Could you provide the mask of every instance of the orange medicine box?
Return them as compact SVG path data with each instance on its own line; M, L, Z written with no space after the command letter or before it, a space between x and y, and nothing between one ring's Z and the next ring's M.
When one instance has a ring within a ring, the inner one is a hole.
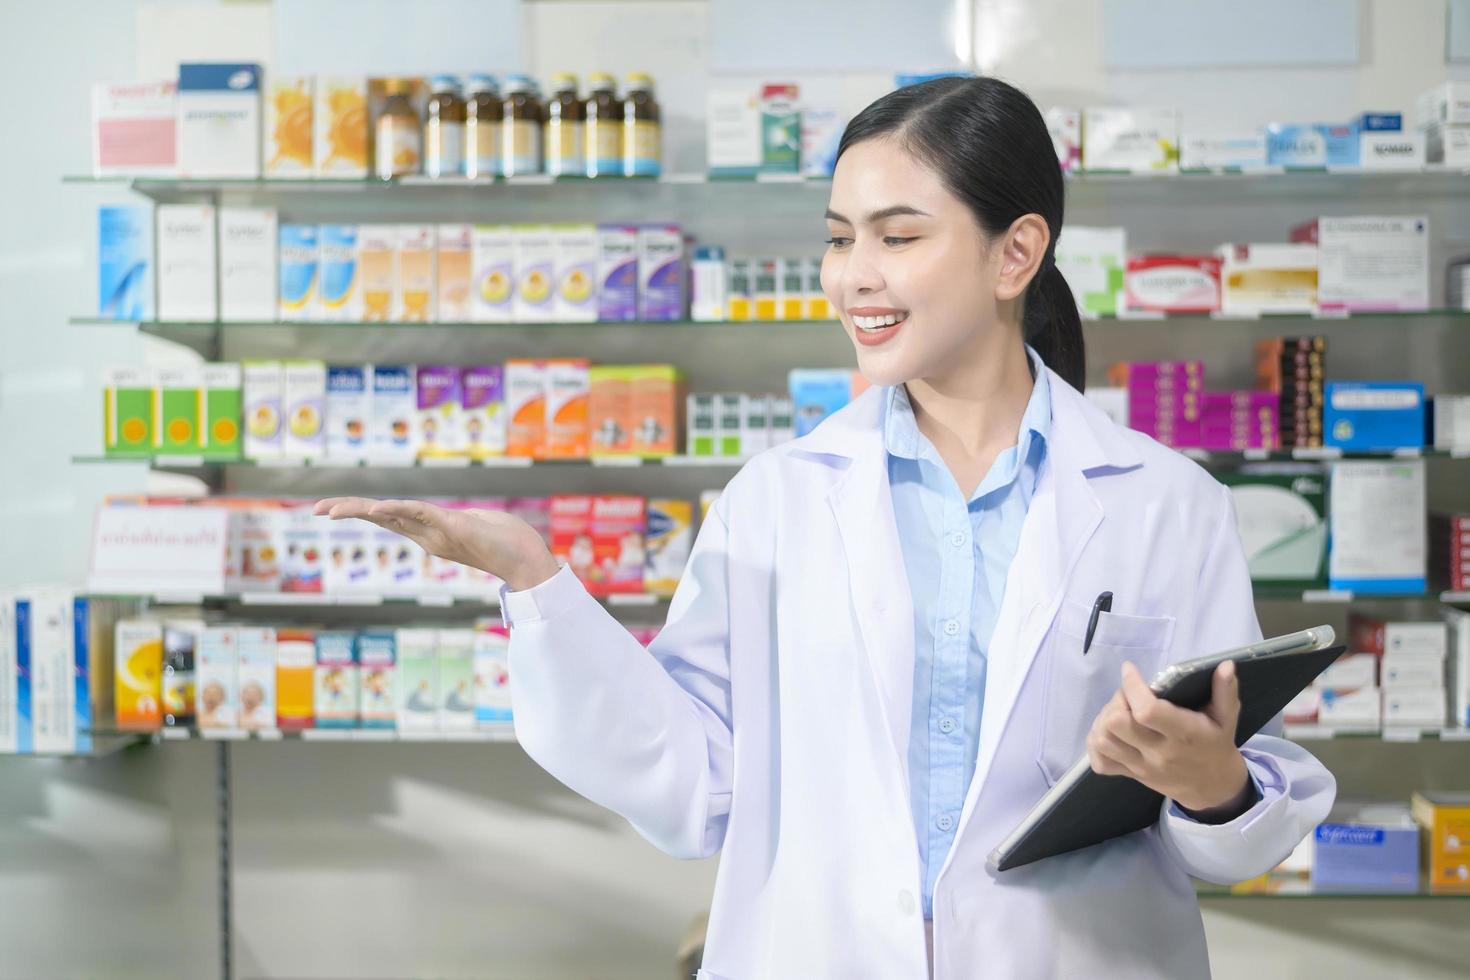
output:
M553 359L547 361L546 457L550 459L584 459L588 457L590 436L588 425L588 416L590 392L589 363L583 359Z
M280 629L276 635L276 694L278 727L283 730L297 730L314 727L314 703L316 656L315 631L307 629Z
M595 555L591 529L593 498L589 495L554 495L549 501L549 531L551 551L555 557L564 561L581 581L590 588L595 571Z
M594 595L607 595L615 593L637 593L643 590L645 515L645 499L639 496L596 496L592 502L591 531L594 560L594 569L588 590Z
M671 365L645 365L628 368L632 407L632 453L639 456L658 457L673 455L676 451L679 425L679 408L683 402L681 391L681 378L677 369Z
M590 383L589 418L590 450L593 455L627 455L631 453L633 428L631 369L623 366L594 366L589 370Z
M505 392L507 427L507 456L546 458L546 417L549 374L546 361L511 359L505 363Z
M1411 803L1413 818L1423 829L1421 844L1425 876L1431 889L1439 890L1470 891L1470 792L1428 792L1414 794Z

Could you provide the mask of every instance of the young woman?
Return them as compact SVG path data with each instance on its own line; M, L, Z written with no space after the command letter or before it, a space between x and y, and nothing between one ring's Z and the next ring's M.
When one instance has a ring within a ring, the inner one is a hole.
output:
M1236 678L1222 667L1206 712L1186 712L1155 699L1143 680L1167 664L1261 638L1228 492L1188 459L1112 422L1084 398L1084 344L1074 301L1054 261L1065 190L1045 123L1027 96L994 78L947 79L901 89L868 106L845 131L831 192L823 283L873 387L807 436L759 455L736 476L704 521L663 630L647 652L554 560L535 531L504 514L458 514L418 502L322 501L318 513L363 518L406 534L434 553L504 577L517 737L531 756L578 793L623 815L647 838L674 856L721 855L701 978L1206 978L1210 968L1190 875L1223 883L1268 871L1328 812L1334 779L1303 749L1268 734L1235 748ZM1168 797L1155 828L1000 874L987 870L986 856L1082 752L1100 772L1133 776ZM1085 656L1082 639L1096 596L1113 593Z

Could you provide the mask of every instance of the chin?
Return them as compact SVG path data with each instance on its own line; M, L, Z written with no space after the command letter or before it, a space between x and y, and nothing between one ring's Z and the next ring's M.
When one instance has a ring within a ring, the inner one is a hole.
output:
M857 358L857 369L873 387L888 387L900 385L915 376L910 367L897 358L890 356L868 354L860 347Z

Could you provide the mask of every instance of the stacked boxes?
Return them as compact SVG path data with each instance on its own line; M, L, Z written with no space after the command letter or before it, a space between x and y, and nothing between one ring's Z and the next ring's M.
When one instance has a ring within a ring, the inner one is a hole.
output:
M1204 365L1199 361L1180 362L1137 362L1114 365L1108 372L1109 384L1128 389L1129 426L1169 446L1199 446L1202 434L1201 419L1204 385Z
M1430 538L1429 553L1435 586L1458 592L1470 590L1470 513L1453 514L1431 514L1429 520Z
M1326 338L1322 336L1262 339L1255 344L1257 387L1278 394L1278 417L1282 448L1323 447L1323 420L1325 397L1325 360Z

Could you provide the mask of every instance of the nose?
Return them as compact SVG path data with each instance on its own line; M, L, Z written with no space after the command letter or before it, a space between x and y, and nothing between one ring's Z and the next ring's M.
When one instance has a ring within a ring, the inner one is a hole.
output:
M884 282L878 259L880 253L873 247L873 243L860 239L853 242L848 252L847 260L844 265L842 279L843 292L846 297L869 296L882 290Z

